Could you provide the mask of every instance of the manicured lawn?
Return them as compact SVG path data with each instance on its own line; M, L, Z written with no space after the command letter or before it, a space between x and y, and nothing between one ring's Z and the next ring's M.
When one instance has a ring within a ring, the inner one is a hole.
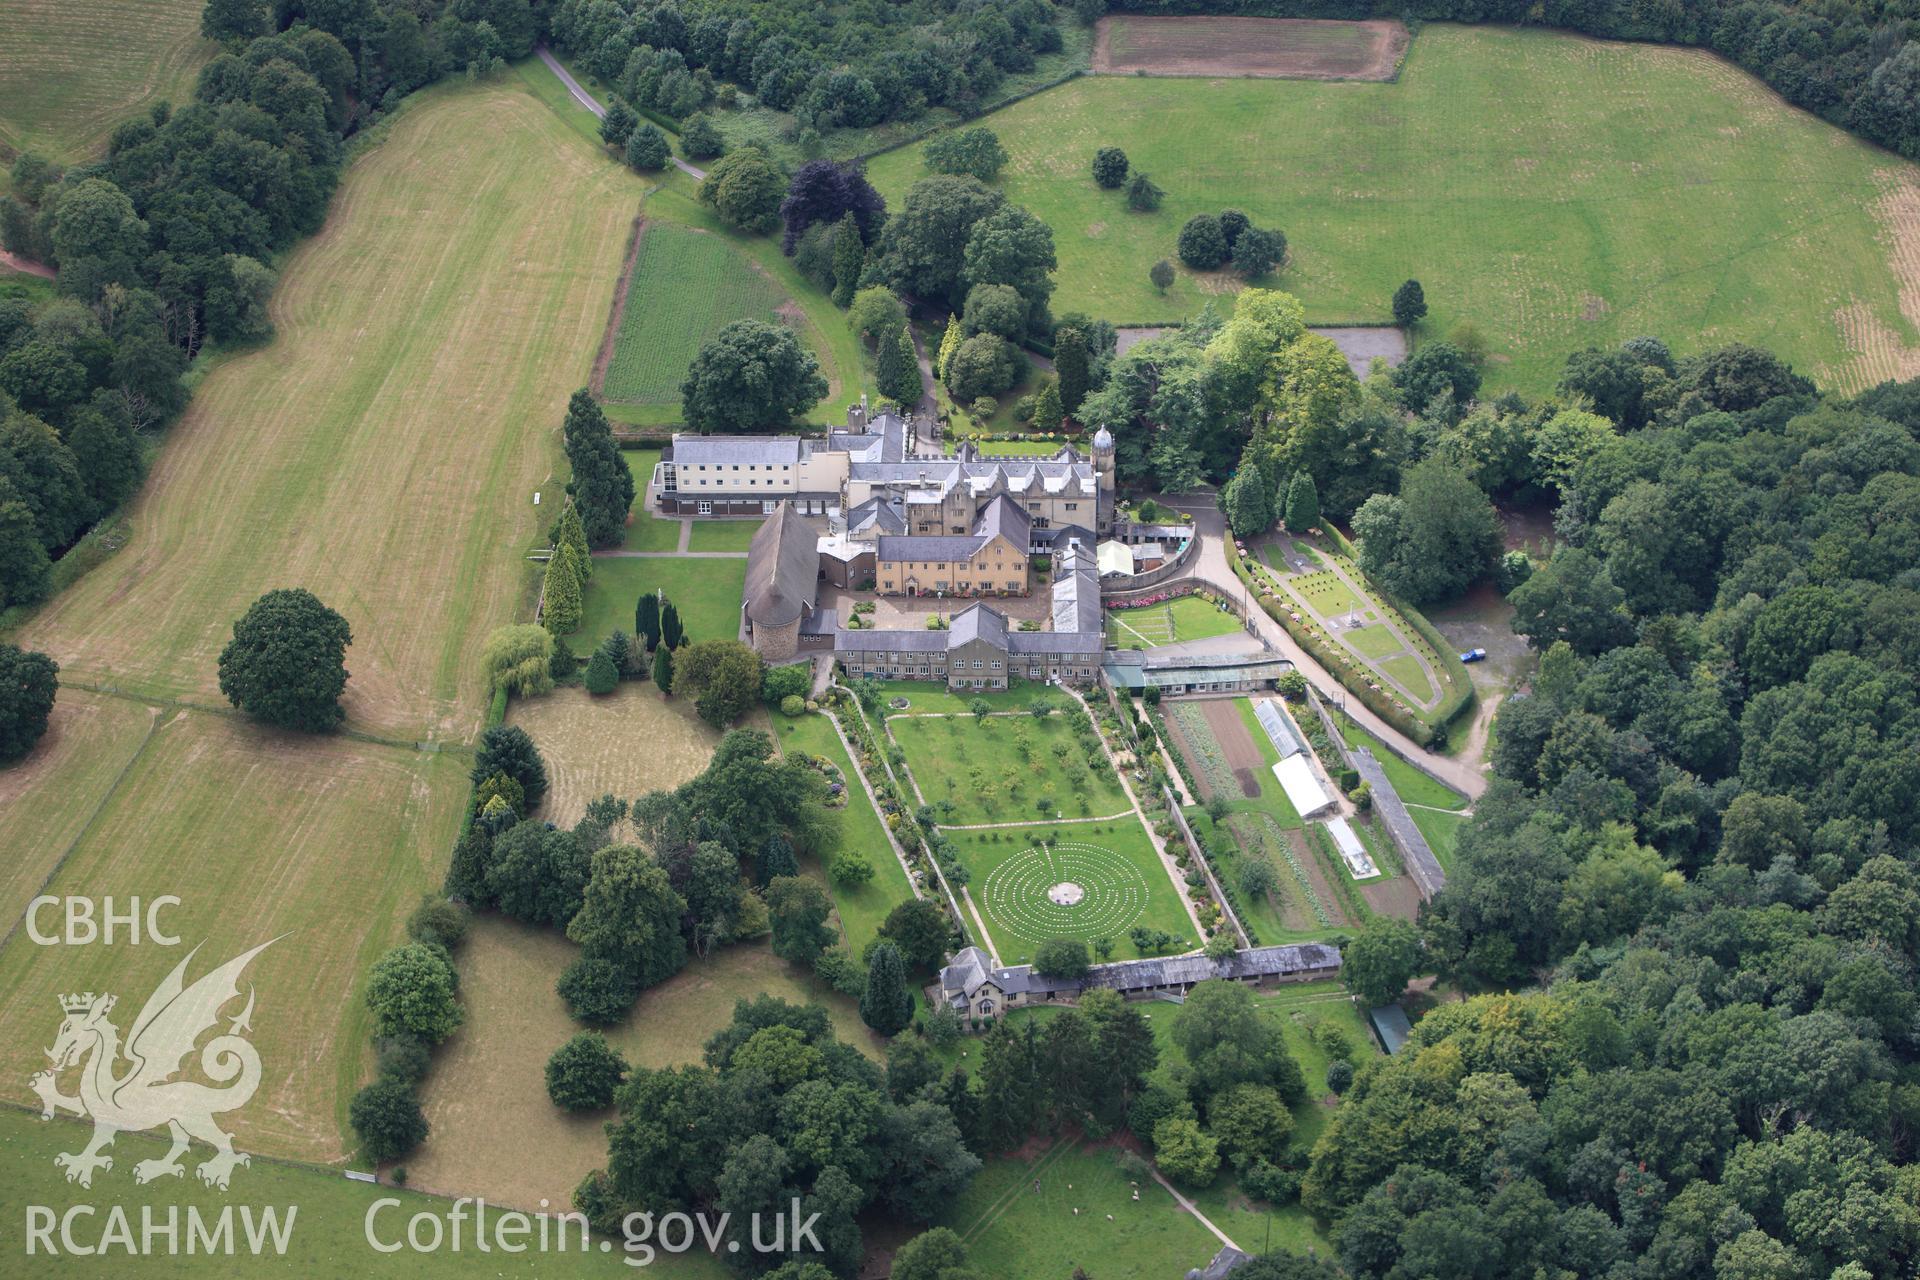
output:
M1451 874L1461 831L1469 820L1465 815L1435 811L1430 808L1409 808L1409 815L1417 829L1422 833L1443 869Z
M646 505L646 490L653 470L661 455L661 449L650 449L622 449L622 456L634 481L635 495L622 549L642 551L672 551L677 549L682 520L657 516Z
M1110 822L947 832L972 877L966 889L986 921L1001 961L1011 964L1029 961L1039 942L1051 937L1112 938L1116 960L1139 955L1126 934L1136 925L1161 930L1187 941L1177 951L1195 946L1195 927L1138 819L1130 816ZM1079 885L1085 895L1076 905L1058 906L1047 894L1061 882ZM1056 841L1050 849L1041 845L1046 838Z
M1375 659L1403 651L1406 647L1405 643L1395 632L1384 626L1371 624L1360 628L1340 628L1339 635L1344 642L1364 657Z
M0 123L0 142L6 155L32 150L51 160L77 161L102 145L113 128L162 98L180 106L191 101L199 68L221 50L217 44L201 37L199 27L204 5L197 0L0 0Z
M1217 1240L1151 1178L1140 1184L1137 1202L1132 1183L1117 1163L1118 1149L1110 1145L1092 1146L1075 1137L1061 1138L1032 1159L1010 1156L991 1160L939 1222L960 1234L967 1245L969 1267L982 1276L1005 1280L1054 1280L1070 1276L1078 1267L1101 1280L1163 1280L1205 1265L1219 1247Z
M1091 759L1080 747L1063 714L1056 713L1041 721L1025 714L991 716L983 722L964 714L941 716L896 716L888 720L888 730L904 751L924 799L930 804L951 803L952 811L942 811L941 823L967 824L1021 822L1063 814L1073 817L1103 816L1128 810L1128 802L1105 756L1096 750Z
M746 561L741 559L597 557L586 594L583 624L568 640L577 654L587 653L614 630L633 633L636 602L643 592L662 590L678 610L691 642L737 637Z
M610 402L679 406L680 385L697 351L725 325L744 318L777 323L779 308L787 301L784 291L725 238L666 222L650 223L645 227L630 282L621 326L606 373L603 396Z
M877 682L884 703L898 697L906 698L910 706L899 711L883 706L884 713L890 718L928 714L968 714L974 700L984 700L993 711L1024 711L1035 694L1045 696L1062 711L1075 705L1069 695L1050 688L1043 683L1013 679L1006 690L950 691L943 683L899 680Z
M782 750L795 750L826 758L842 771L848 785L848 804L840 813L840 848L857 852L873 865L876 873L867 884L851 889L827 881L849 946L856 955L872 940L894 907L914 896L907 877L887 840L883 825L827 715L813 712L796 719L777 714L771 719Z
M1423 703L1430 701L1434 695L1432 683L1420 661L1410 654L1403 654L1397 657L1387 659L1379 664L1380 671L1416 700Z
M1466 798L1424 772L1407 763L1384 746L1379 740L1349 717L1336 712L1335 720L1346 742L1352 746L1365 745L1373 753L1404 803L1458 811L1467 807Z
M745 552L749 547L753 536L761 526L762 521L755 519L695 520L692 524L688 550L694 551L716 551Z
M1109 611L1107 620L1108 642L1125 647L1150 647L1235 633L1241 630L1240 620L1233 614L1198 596L1185 596L1163 604L1134 609Z
M1172 252L1185 220L1231 206L1288 235L1290 258L1270 283L1302 297L1310 323L1386 322L1392 290L1410 274L1421 277L1432 310L1415 336L1438 339L1467 320L1490 345L1489 388L1549 392L1569 351L1660 333L1683 354L1735 340L1765 345L1821 381L1856 390L1888 376L1920 340L1920 324L1900 313L1895 187L1916 169L1781 101L1760 83L1705 52L1594 40L1547 31L1427 24L1415 38L1396 83L1336 83L1247 79L1083 77L985 117L1012 156L997 185L1053 228L1060 265L1052 307L1137 324L1174 322L1240 287L1228 273L1182 270L1164 296L1149 284L1147 266ZM1141 215L1089 178L1089 158L1100 145L1118 145L1169 194L1159 212ZM919 146L875 157L869 173L893 206L926 170Z
M1286 579L1287 584L1303 597L1311 608L1324 619L1330 619L1370 607L1372 602L1363 602L1346 584L1342 579L1328 569L1319 572L1299 575Z

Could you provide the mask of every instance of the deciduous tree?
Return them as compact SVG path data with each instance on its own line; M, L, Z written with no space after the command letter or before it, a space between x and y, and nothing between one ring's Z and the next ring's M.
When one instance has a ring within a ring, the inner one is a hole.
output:
M726 325L697 354L681 387L683 414L688 425L700 433L777 431L818 402L828 390L814 354L803 348L791 329L756 320L737 320Z
M1129 171L1129 160L1122 149L1110 146L1101 148L1095 154L1092 164L1092 174L1098 186L1107 189L1118 189L1125 184Z
M0 765L12 764L29 753L45 733L56 697L58 666L43 653L24 650L10 643L0 643Z
M345 651L353 636L346 620L303 589L280 589L262 595L234 625L233 637L219 657L219 686L230 702L254 718L278 727L317 732L333 729L345 718L338 701L346 685Z

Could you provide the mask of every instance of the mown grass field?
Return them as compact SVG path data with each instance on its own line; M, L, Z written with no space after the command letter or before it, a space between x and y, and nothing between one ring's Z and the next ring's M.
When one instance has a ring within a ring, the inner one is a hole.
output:
M924 799L929 804L949 803L954 807L940 818L942 823L969 824L1023 822L1064 814L1070 817L1100 817L1128 812L1129 803L1104 754L1089 764L1064 717L1057 712L1040 721L1024 714L991 716L983 721L961 714L891 717L887 729L904 751ZM1069 768L1076 762L1084 767L1083 782L1076 787Z
M1126 610L1109 610L1107 617L1107 643L1121 647L1144 648L1233 634L1243 629L1240 619L1232 613L1196 596L1185 596L1162 605Z
M876 935L890 911L914 896L906 874L888 842L882 822L830 720L822 713L811 713L796 719L777 714L772 719L775 736L783 751L798 751L827 759L844 773L848 790L848 803L839 813L839 849L856 853L872 864L875 875L865 884L852 889L826 880L848 945L857 956Z
M580 686L560 687L538 698L513 700L507 720L529 732L545 761L551 786L538 817L569 828L579 822L589 801L610 793L627 802L649 791L674 789L704 770L721 735L697 717L689 699L662 699L651 682L624 682L608 695L592 695ZM617 835L623 839L629 834L623 824Z
M75 162L103 144L111 130L125 118L164 98L179 106L189 102L200 67L218 52L218 45L199 36L202 0L0 0L0 157L10 162L12 153L34 151L50 159Z
M1289 236L1290 261L1270 282L1301 297L1313 324L1384 322L1393 288L1410 276L1422 279L1432 312L1416 336L1429 339L1471 320L1490 343L1489 387L1541 392L1551 388L1568 351L1652 332L1685 352L1736 339L1770 347L1825 383L1852 389L1920 367L1920 314L1901 314L1901 287L1913 290L1920 170L1786 105L1755 80L1704 53L1649 45L1612 44L1550 32L1426 25L1415 39L1397 83L1084 77L986 117L1012 156L999 185L1054 228L1060 262L1055 312L1085 311L1126 325L1174 321L1240 287L1231 275L1182 271L1164 297L1146 279L1153 261L1174 258L1177 231L1191 215L1235 206ZM1159 212L1130 213L1121 192L1099 190L1088 173L1093 152L1117 144L1168 193ZM875 157L868 172L892 202L927 172L918 145Z
M741 318L780 323L780 310L787 302L784 292L725 239L670 223L651 223L644 229L629 286L625 310L605 377L604 396L609 401L678 407L681 383L696 353L725 325ZM802 330L802 342L816 346Z
M594 574L586 590L583 624L568 640L577 654L586 655L615 629L633 634L636 602L642 593L662 589L677 608L690 640L733 639L738 633L746 560L742 558L601 557L594 560Z
M193 973L284 933L247 973L260 996L253 1023L267 1074L254 1103L233 1119L243 1150L329 1162L347 1156L346 1101L370 1071L369 1024L359 996L368 970L423 892L438 883L467 792L465 743L479 728L486 702L476 651L485 633L525 607L529 580L519 553L542 532L530 494L557 486L557 426L569 391L584 381L638 187L616 169L604 168L534 99L507 81L423 93L347 174L325 229L290 255L274 303L278 340L211 368L129 514L129 544L28 620L17 639L61 662L64 687L53 740L10 775L32 787L0 826L0 863L18 869L5 887L11 927L21 898L58 862L53 894L182 897L168 923L187 945L205 942ZM296 583L312 590L351 621L347 733L319 739L267 733L227 713L215 666L234 619L263 590ZM0 953L5 1099L26 1100L26 1078L58 1023L57 994L91 988L119 993L129 1016L183 953L165 947L42 948L17 933ZM118 699L87 695L85 685L121 691Z
M408 1159L410 1186L486 1197L494 1203L534 1208L542 1197L564 1207L583 1174L606 1164L607 1140L602 1126L613 1112L570 1115L553 1106L544 1087L544 1065L553 1050L581 1029L554 991L554 983L579 951L559 930L530 926L490 915L479 920L459 953L466 1024L438 1051L422 1104L433 1130L425 1146ZM884 1047L861 1023L853 1002L775 957L763 942L722 948L641 996L629 1018L606 1032L608 1040L633 1065L660 1067L699 1062L705 1041L729 1023L736 1001L764 993L796 1003L819 1002L829 1009L839 1038L877 1057Z
M0 862L60 862L45 892L59 896L148 900L170 894L182 899L162 920L181 945L39 946L21 928L0 952L0 1100L29 1104L28 1075L41 1068L60 1021L59 995L88 989L118 995L117 1022L124 1035L148 995L192 947L202 947L186 975L188 982L253 946L279 938L249 966L243 981L259 993L252 1024L265 1075L252 1103L229 1117L241 1150L320 1161L346 1157L345 1103L371 1062L369 1021L360 998L367 972L376 957L400 938L402 919L438 880L464 803L466 759L456 752L427 753L339 737L315 739L263 730L228 714L154 708L126 700L121 705L92 711L113 734L97 750L108 763L129 760L107 780L81 759L36 785L24 829L0 824ZM75 778L74 805L84 824L69 834L34 816L41 796L62 797L68 776ZM36 835L67 838L51 850L31 842ZM56 913L47 913L39 925L57 930Z
M452 1209L447 1199L386 1185L370 1186L344 1180L337 1171L259 1159L236 1172L228 1192L204 1187L191 1175L136 1185L129 1170L137 1160L157 1157L167 1148L163 1135L124 1133L115 1138L115 1170L98 1176L90 1193L66 1183L52 1157L79 1149L91 1129L69 1118L42 1124L36 1114L0 1107L0 1197L10 1206L43 1205L60 1212L77 1203L98 1205L96 1216L75 1218L78 1243L95 1244L105 1226L108 1202L124 1208L138 1237L141 1209L150 1205L160 1226L171 1207L180 1213L179 1255L165 1254L165 1236L156 1237L156 1252L142 1258L117 1247L105 1259L26 1253L24 1239L10 1231L7 1275L25 1280L62 1280L80 1274L124 1276L142 1280L237 1280L294 1275L318 1280L352 1280L359 1277L403 1277L407 1280L467 1280L484 1264L489 1277L634 1276L620 1252L579 1251L577 1234L570 1236L568 1253L476 1254L469 1225L464 1250L378 1252L367 1244L365 1219L377 1200L391 1197L400 1203L381 1210L374 1222L382 1244L404 1239L407 1219L423 1211L444 1218ZM289 1209L297 1210L285 1258L271 1254L186 1252L187 1211L191 1206L211 1226L225 1208L234 1209L234 1234L244 1240L241 1211L273 1209L284 1223ZM718 1280L732 1273L709 1258L662 1257L640 1274L665 1276L670 1280Z
M1004 1280L1042 1280L1071 1275L1077 1267L1102 1280L1160 1280L1206 1265L1220 1244L1197 1219L1180 1208L1167 1191L1148 1178L1139 1188L1139 1199L1117 1160L1119 1149L1110 1143L1094 1146L1072 1135L1055 1140L1030 1159L1010 1155L991 1160L939 1222L963 1236L971 1269Z
M620 169L600 163L552 114L508 79L420 94L384 140L348 171L324 230L291 253L272 307L279 335L269 346L225 359L205 377L129 513L130 542L26 623L18 640L55 657L68 680L107 682L144 694L219 701L215 663L233 622L263 590L297 583L345 615L354 630L345 703L351 725L395 736L463 740L475 733L485 701L477 650L488 629L511 619L526 598L530 573L517 554L546 532L533 491L559 492L565 471L557 435L568 393L585 383L640 186Z

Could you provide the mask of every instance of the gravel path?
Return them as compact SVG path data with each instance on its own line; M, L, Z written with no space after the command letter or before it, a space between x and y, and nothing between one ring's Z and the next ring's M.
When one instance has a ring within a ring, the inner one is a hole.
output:
M597 118L604 118L607 110L578 83L544 45L536 49L537 56L562 82L572 97ZM704 180L706 176L704 171L675 156L670 158L676 168L697 180Z

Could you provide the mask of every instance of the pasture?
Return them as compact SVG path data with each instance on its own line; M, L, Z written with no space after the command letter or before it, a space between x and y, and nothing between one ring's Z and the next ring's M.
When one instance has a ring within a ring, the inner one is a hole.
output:
M345 703L351 727L408 739L469 739L487 702L477 652L485 633L524 607L530 574L517 552L544 537L547 520L531 502L534 490L558 491L565 472L558 431L568 393L584 383L638 191L624 171L602 163L548 110L509 80L438 88L413 98L386 138L348 169L324 229L290 253L272 305L278 340L222 359L206 375L128 513L128 545L47 604L16 639L57 659L67 679L111 684L142 695L220 702L215 665L234 621L263 590L298 583L346 616L354 633Z
M903 750L925 803L953 806L940 814L942 824L1006 823L1050 818L1060 813L1070 817L1103 817L1130 812L1130 805L1103 753L1083 750L1062 714L1056 713L1040 721L1023 713L991 716L981 721L969 715L911 715L890 717L886 728Z
M1394 83L1085 76L985 117L1012 156L998 186L1053 227L1059 260L1055 313L1082 311L1134 326L1175 321L1212 301L1225 307L1242 284L1229 273L1181 270L1164 296L1146 278L1153 261L1174 258L1177 232L1190 216L1233 206L1289 236L1290 259L1269 283L1300 296L1312 324L1384 323L1393 289L1408 276L1421 278L1432 310L1415 335L1429 341L1470 320L1490 344L1489 390L1549 391L1568 351L1654 333L1683 353L1738 339L1770 347L1825 384L1849 390L1920 371L1919 170L1785 104L1756 80L1701 51L1595 41L1542 30L1424 26ZM1129 212L1122 192L1097 188L1088 167L1100 146L1117 145L1168 194L1157 213ZM927 173L918 145L874 158L869 175L891 202Z
M653 790L672 790L704 770L721 735L696 716L690 699L662 699L650 682L623 682L610 694L595 696L578 686L560 687L541 697L511 701L508 721L528 731L547 764L550 788L539 817L570 828L584 816L586 803L608 792L626 801Z
M1184 950L1195 945L1196 928L1138 818L1130 814L1110 822L946 831L970 876L967 893L986 922L1001 961L1012 965L1030 960L1038 944L1051 937L1112 939L1117 960L1141 955L1126 934L1138 925L1187 939ZM1076 885L1081 895L1071 902L1057 902L1049 892L1061 885Z
M554 983L579 951L561 932L489 915L478 920L458 956L467 1021L436 1053L421 1099L432 1130L427 1143L408 1160L410 1186L485 1197L496 1203L534 1208L542 1198L568 1207L572 1190L586 1172L606 1164L605 1113L571 1115L552 1105L544 1086L544 1064L554 1049L580 1030L554 991ZM828 1006L840 1039L878 1057L881 1043L861 1024L853 1002L775 957L763 943L723 947L705 960L692 959L681 973L642 994L629 1018L605 1033L630 1064L655 1068L699 1062L705 1041L729 1023L736 1001L765 993L796 1003L817 1002Z
M738 635L746 562L744 555L736 558L630 557L607 556L594 558L594 573L585 593L583 624L568 640L576 652L585 656L614 630L633 634L636 603L642 593L660 590L676 605L690 641L734 638Z
M678 408L681 382L697 351L727 323L745 318L780 323L787 298L777 284L723 238L666 222L651 222L643 229L601 391L607 401ZM803 327L802 342L817 346Z
M202 0L0 0L0 153L10 164L12 153L32 151L57 161L78 161L102 146L113 127L162 98L180 106L190 101L200 67L220 50L200 35Z
M105 768L65 758L66 742L55 744L55 776L40 780L23 828L0 826L0 858L12 866L33 862L53 876L45 891L56 896L179 897L163 920L181 946L46 947L17 931L0 954L0 1098L20 1105L33 1101L26 1083L59 1024L58 996L79 990L109 991L118 996L123 1034L146 997L193 946L201 946L188 980L269 939L277 939L244 974L259 996L252 1023L265 1074L254 1102L231 1117L241 1150L327 1162L343 1159L345 1106L371 1061L369 1021L360 994L371 962L401 937L401 922L425 890L438 885L464 802L466 761L458 752L426 753L339 736L311 738L261 729L231 715L131 703L108 709L81 695L76 707L97 720ZM63 795L67 776L75 778L77 831L35 816L40 791ZM34 838L60 838L57 870Z
M874 876L865 884L851 888L836 884L820 869L834 902L846 943L857 956L874 937L894 907L914 896L907 875L889 843L882 822L830 720L824 713L811 713L798 718L773 715L774 736L784 752L796 751L829 760L842 773L847 787L847 804L838 811L838 845L833 852L848 851L865 858L874 868Z

